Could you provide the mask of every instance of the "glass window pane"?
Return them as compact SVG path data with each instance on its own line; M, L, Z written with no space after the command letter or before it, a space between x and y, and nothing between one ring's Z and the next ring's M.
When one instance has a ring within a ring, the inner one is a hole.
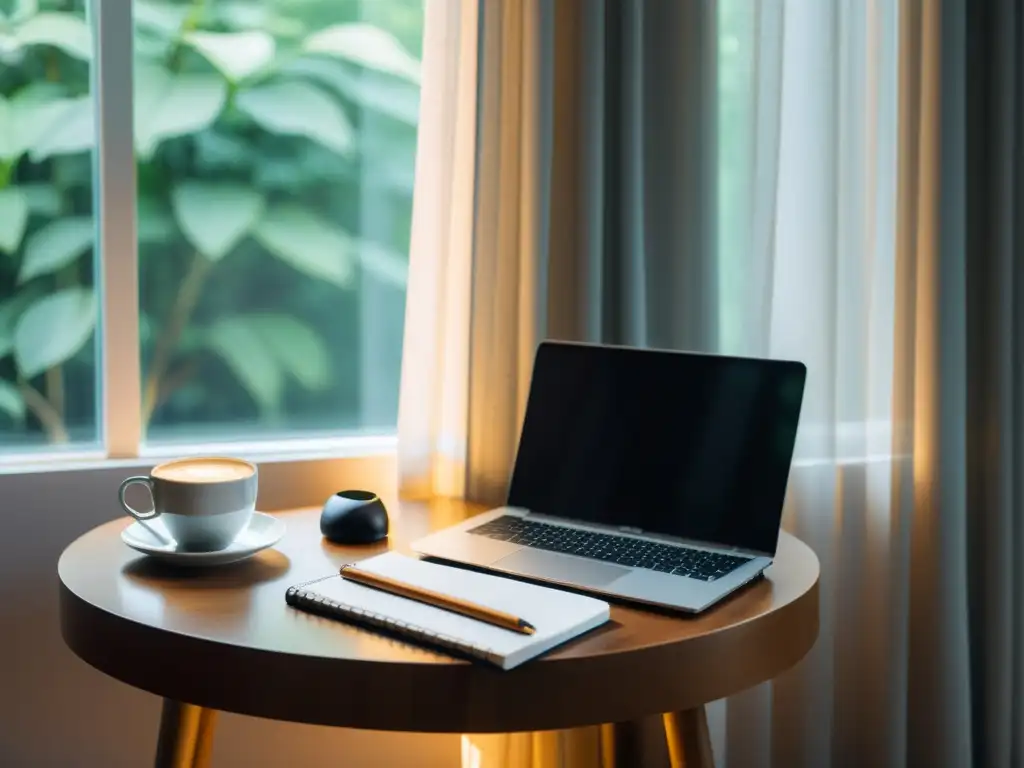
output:
M94 103L90 91L91 30L87 20L85 0L39 0L35 2L0 1L0 253L0 452L11 453L28 449L98 442L98 423L96 323L98 310L94 286L93 148L94 142Z
M250 439L289 434L383 432L395 428L418 113L423 0L274 0L179 2L135 0L136 98L143 421L149 442Z

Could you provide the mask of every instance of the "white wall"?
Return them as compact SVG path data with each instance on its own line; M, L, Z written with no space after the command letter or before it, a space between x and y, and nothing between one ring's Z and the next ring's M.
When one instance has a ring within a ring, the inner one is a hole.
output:
M56 563L63 548L82 533L119 515L114 493L120 480L132 472L121 467L100 471L47 472L34 475L0 475L0 757L0 765L11 768L44 766L124 768L151 765L160 705L158 698L120 683L87 666L65 648L58 627ZM214 766L294 766L298 768L344 765L348 768L409 765L450 768L459 765L459 736L365 732L289 724L225 714L220 717L214 752ZM323 488L344 486L347 471L327 477L294 478L313 498L327 498ZM278 508L273 499L261 498L262 509Z

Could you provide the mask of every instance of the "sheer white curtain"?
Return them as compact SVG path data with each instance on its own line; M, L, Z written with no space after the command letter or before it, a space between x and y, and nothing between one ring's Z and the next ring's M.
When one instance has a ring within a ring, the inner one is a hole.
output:
M476 160L478 21L478 4L470 0L425 0L423 76L415 177L417 181L413 213L399 416L403 493L412 496L446 495L461 496L465 493L466 401L468 389L472 253Z
M1024 498L1020 469L1024 443L1024 239L1020 233L1024 79L1018 54L1024 14L1014 3L970 4L961 0L737 0L749 69L740 143L719 148L719 165L741 156L740 181L716 188L693 158L716 157L701 48L715 32L713 12L731 1L681 3L653 0L430 0L399 429L400 468L406 493L448 493L499 502L515 446L535 341L545 336L663 345L802 359L810 372L783 525L813 546L822 563L821 637L809 657L779 679L710 707L717 762L730 767L1011 765L1020 762L1024 572L1019 566ZM593 730L568 734L467 740L467 766L585 765L600 753ZM719 204L720 241L700 235L706 200ZM970 110L964 83L973 72Z
M864 764L885 765L899 754L900 723L905 721L906 636L900 616L906 614L907 520L893 482L907 466L894 441L896 353L899 108L899 4L892 0L770 0L758 4L750 56L755 57L749 108L749 138L754 148L748 170L751 191L747 246L723 255L738 277L723 283L723 311L740 320L725 347L746 353L804 360L809 376L783 526L813 546L823 565L820 640L808 658L784 677L727 701L725 758L729 766L820 766L845 763L844 753Z
M753 11L749 163L746 247L720 252L721 266L735 275L722 283L722 309L735 333L722 338L726 349L805 360L810 374L783 525L813 546L822 562L821 632L813 653L786 676L727 700L721 763L731 766L1009 766L1021 761L1021 654L1024 577L1011 550L1020 545L1024 512L1021 467L1024 391L1024 269L1021 212L1024 69L1019 54L1024 12L1016 3L970 3L965 0L765 0Z
M542 202L546 178L541 155L539 97L533 90L539 82L539 52L540 0L481 4L476 0L426 0L423 91L417 165L399 416L400 470L403 494L414 496L440 494L500 501L516 443L536 343Z

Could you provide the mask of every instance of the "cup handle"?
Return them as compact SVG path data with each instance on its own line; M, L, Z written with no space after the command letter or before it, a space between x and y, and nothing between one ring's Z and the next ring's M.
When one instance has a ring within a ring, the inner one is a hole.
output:
M155 509L148 513L143 513L131 507L127 502L125 498L125 494L128 487L136 483L145 484L149 489L151 496L153 493L153 483L151 478L147 476L133 476L126 479L121 483L118 493L119 502L127 513L139 521L149 520L157 516L158 512Z

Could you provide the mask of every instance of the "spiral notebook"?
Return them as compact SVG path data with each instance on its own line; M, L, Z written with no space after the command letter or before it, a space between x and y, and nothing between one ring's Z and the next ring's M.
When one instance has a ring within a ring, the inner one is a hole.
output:
M419 560L390 552L358 562L359 568L514 614L536 626L535 635L524 635L446 610L346 580L335 574L291 587L286 592L286 601L294 607L314 613L382 630L428 646L489 663L508 670L606 622L609 617L609 604L594 598L505 578Z

